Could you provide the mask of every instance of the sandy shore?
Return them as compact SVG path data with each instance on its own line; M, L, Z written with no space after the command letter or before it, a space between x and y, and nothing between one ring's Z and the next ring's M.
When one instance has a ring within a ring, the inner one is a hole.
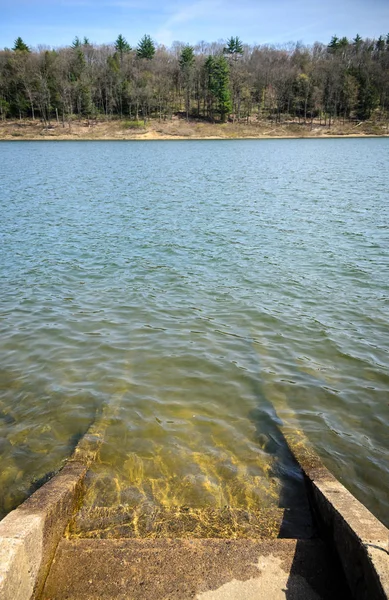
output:
M214 124L198 121L187 121L175 118L172 120L160 122L156 120L150 121L144 126L134 127L127 121L114 120L110 121L90 121L82 120L63 123L53 122L50 127L46 127L39 121L6 121L0 122L0 140L134 140L161 140L240 139L266 139L352 137L366 137L389 136L389 130L387 124L373 124L368 122L358 123L337 124L331 127L325 126L315 122L314 125L293 123L275 125L265 122L246 124L239 123Z

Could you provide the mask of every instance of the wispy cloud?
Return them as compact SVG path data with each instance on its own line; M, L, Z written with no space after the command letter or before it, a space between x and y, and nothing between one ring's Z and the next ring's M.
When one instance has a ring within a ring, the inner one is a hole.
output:
M164 10L167 12L167 17L160 25L155 35L160 42L168 46L175 40L185 37L181 32L179 26L193 24L204 19L206 16L213 15L216 10L221 9L224 0L200 0L190 5L179 6L175 5ZM199 23L198 29L201 29L201 23Z
M212 15L212 12L222 7L223 1L221 0L201 0L193 4L185 6L171 15L167 21L166 26L170 27L177 24L190 22L199 18L203 18L208 15Z
M141 0L61 0L60 5L68 7L88 7L96 9L97 8L110 10L121 9L125 11L130 10L141 10L146 11L151 10L155 10L155 2L145 2Z
M377 37L385 32L385 25L389 17L389 0L332 0L328 0L324 13L321 5L310 0L228 0L115 0L0 0L1 7L0 28L1 45L12 45L15 38L20 34L31 45L41 43L55 45L67 43L77 34L81 36L86 35L97 43L106 43L115 39L120 32L133 44L145 33L149 33L157 42L170 46L173 41L178 40L194 44L202 39L210 42L236 34L246 43L283 43L299 39L308 44L316 40L327 42L333 33L353 37L357 32L364 37Z

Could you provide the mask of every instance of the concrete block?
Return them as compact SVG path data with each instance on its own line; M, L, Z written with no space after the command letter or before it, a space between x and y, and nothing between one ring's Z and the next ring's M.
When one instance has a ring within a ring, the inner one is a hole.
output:
M28 600L40 594L57 546L72 515L81 492L82 482L87 469L83 464L73 462L68 465L57 475L36 492L19 507L7 515L0 523L0 600Z
M303 471L312 511L322 539L335 551L340 561L353 597L357 600L389 600L389 530L336 479L324 465L303 434L284 428L283 432L289 447Z

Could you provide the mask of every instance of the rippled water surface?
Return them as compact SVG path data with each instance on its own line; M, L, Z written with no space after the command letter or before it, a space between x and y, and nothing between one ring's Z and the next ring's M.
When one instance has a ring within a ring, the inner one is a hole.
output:
M161 506L253 507L278 505L281 488L298 477L283 448L277 414L305 432L335 475L388 525L389 479L387 436L389 417L388 296L389 292L388 139L149 142L6 142L0 143L1 270L0 381L1 516L5 514L62 465L82 434L95 422L104 433L104 445L89 478L89 501L94 505L134 504L146 499Z

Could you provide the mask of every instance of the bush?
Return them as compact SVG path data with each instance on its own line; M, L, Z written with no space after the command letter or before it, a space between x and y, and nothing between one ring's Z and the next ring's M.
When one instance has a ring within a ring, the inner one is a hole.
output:
M141 129L145 128L145 124L144 121L136 120L132 120L134 121L126 121L124 126L130 129Z

